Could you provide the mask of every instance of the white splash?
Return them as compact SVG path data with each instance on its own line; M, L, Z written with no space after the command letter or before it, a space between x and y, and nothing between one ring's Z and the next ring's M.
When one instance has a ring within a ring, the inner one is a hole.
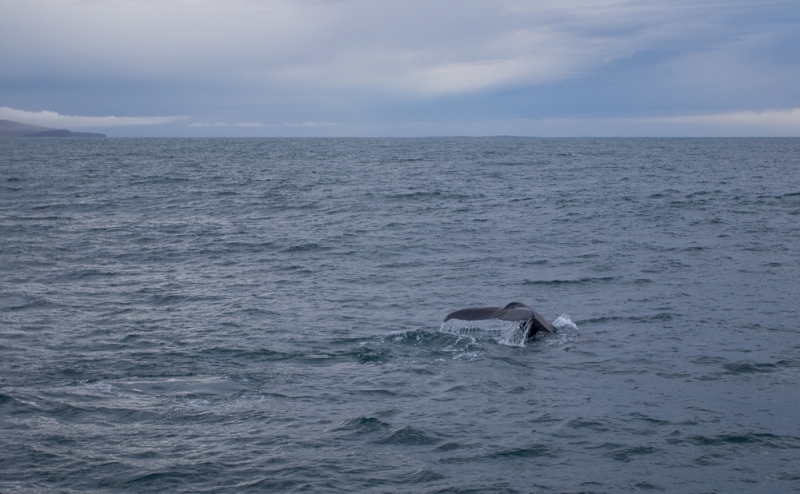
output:
M562 329L574 331L579 331L577 325L571 321L570 317L566 314L562 314L562 315L552 322L551 324L558 329Z
M567 314L563 314L551 323L558 331L557 337L548 340L547 347L559 347L577 340L580 333L578 326L573 322Z
M519 322L506 321L502 321L495 319L472 321L468 321L456 319L452 319L443 323L440 328L440 332L451 334L463 337L468 337L478 340L490 339L495 341L499 344L507 346L525 347L525 333L520 327Z

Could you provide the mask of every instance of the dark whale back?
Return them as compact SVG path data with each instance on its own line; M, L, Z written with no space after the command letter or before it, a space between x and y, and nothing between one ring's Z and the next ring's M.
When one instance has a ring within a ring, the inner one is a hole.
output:
M483 320L495 318L502 310L500 307L482 307L480 308L469 308L458 310L447 315L444 321L451 319L468 320Z

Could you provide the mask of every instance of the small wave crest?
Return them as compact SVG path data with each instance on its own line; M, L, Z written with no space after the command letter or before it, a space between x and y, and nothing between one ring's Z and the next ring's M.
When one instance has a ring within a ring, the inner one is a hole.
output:
M399 331L391 334L389 338L393 343L412 346L419 351L449 354L453 355L453 359L465 359L471 360L480 359L481 353L476 350L475 344L479 341L475 336L467 333L445 332L415 331Z
M449 356L455 360L480 360L484 357L477 339L471 335L425 330L402 330L375 337L371 340L360 342L355 352L362 363L383 363L397 357L424 360L428 358L440 361L442 357Z

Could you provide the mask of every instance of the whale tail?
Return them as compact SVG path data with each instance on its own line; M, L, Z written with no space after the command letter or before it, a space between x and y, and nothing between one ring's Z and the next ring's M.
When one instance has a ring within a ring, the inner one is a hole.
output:
M528 306L520 302L511 302L502 308L498 307L482 307L462 309L451 313L446 316L444 320L445 322L451 319L457 319L471 321L493 319L498 319L504 321L518 321L520 329L524 331L526 338L530 338L539 332L556 333L556 329L545 319L538 313Z
M556 329L539 314L534 311L533 317L526 321L520 322L520 328L524 330L526 334L526 338L533 338L539 332L544 332L553 334L557 333Z

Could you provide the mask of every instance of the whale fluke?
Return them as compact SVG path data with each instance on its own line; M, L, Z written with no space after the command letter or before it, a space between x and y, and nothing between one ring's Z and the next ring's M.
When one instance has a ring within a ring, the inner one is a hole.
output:
M520 321L520 328L526 330L526 337L532 337L538 332L543 332L556 333L556 329L538 313L523 303L517 302L512 302L502 308L496 307L465 308L451 313L446 316L444 321L455 319L471 321L478 320L498 319L505 321Z

